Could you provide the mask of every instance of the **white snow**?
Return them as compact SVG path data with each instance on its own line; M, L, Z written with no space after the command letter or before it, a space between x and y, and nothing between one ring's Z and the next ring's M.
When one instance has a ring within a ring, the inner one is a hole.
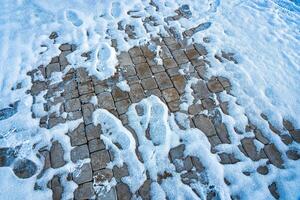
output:
M37 148L49 145L51 139L61 140L67 153L70 149L68 137L64 135L69 129L78 126L79 121L68 123L49 130L39 128L39 119L32 119L32 110L38 118L46 114L42 110L42 93L37 99L37 104L31 109L34 99L26 92L31 86L30 77L26 75L28 71L49 63L52 57L59 55L59 45L65 43L77 44L77 50L66 57L73 67L86 67L90 74L104 80L116 72L117 52L111 46L111 38L116 40L119 51L125 51L135 45L145 44L153 36L166 34L165 26L172 27L179 33L203 23L209 22L209 26L195 34L189 41L202 42L203 37L209 37L211 42L207 44L208 56L212 66L209 70L209 75L220 75L230 78L233 96L222 94L222 99L229 101L230 116L223 115L222 119L229 132L232 145L220 145L219 148L226 152L233 152L242 160L239 164L224 167L218 164L216 157L209 152L209 143L200 131L190 129L191 138L182 137L186 131L179 130L174 123L174 115L168 115L165 105L153 97L145 100L141 103L147 111L143 117L136 116L133 105L129 113L129 120L137 132L143 157L147 162L143 166L136 157L134 150L136 145L131 134L114 116L103 110L98 110L94 116L103 115L104 119L97 118L96 123L106 123L107 128L113 130L112 135L107 132L101 137L117 156L113 164L120 165L124 162L129 164L132 176L124 179L130 186L131 190L135 191L145 178L142 170L148 170L153 180L163 170L168 170L174 174L174 178L168 178L160 185L154 182L151 186L151 193L160 200L166 196L171 197L194 198L189 188L180 182L171 164L167 161L163 164L167 157L167 150L177 145L179 138L185 138L184 142L188 148L185 153L199 157L208 168L209 180L216 185L219 193L224 199L229 198L229 194L240 194L243 199L270 199L267 187L274 179L278 183L280 195L287 199L299 199L300 161L292 161L283 156L287 169L271 167L268 177L254 173L249 177L241 176L243 169L255 170L259 163L254 163L240 154L233 146L238 144L242 137L234 133L234 127L242 131L248 122L246 116L273 142L282 153L287 149L278 136L272 134L267 122L259 116L263 112L277 129L283 130L282 118L290 120L296 128L300 128L299 114L300 110L299 92L300 60L299 52L300 42L299 32L300 22L300 10L299 1L277 0L219 0L197 1L190 0L160 1L152 1L157 7L150 6L148 1L107 1L79 0L75 3L71 0L62 1L58 0L49 1L29 0L2 0L0 7L0 109L6 108L11 104L19 101L17 113L10 118L0 121L0 147L14 147L23 143L22 155L32 159L41 169L41 162L36 156ZM35 176L26 180L17 179L9 168L0 168L0 199L42 199L50 199L50 191L45 189L41 192L33 192ZM192 18L165 22L164 18L175 15L174 10L187 3L192 13ZM221 50L235 53L238 64L227 61L220 63L214 59L215 53L219 54ZM56 173L71 171L75 168L72 163L68 163L65 168L57 171L49 169L48 176L41 182L49 180ZM134 25L137 39L130 39L119 27L125 28L126 24ZM151 132L152 141L160 145L155 146L145 138L145 125L151 123L151 130L157 130L161 135ZM190 85L193 79L186 88L185 104L180 105L186 110L192 101ZM143 25L143 19L150 16L156 19L157 26ZM68 185L66 189L70 195L76 186L64 181L63 184ZM61 73L55 73L52 79L53 83L61 81ZM194 188L200 193L205 194L205 187L194 184ZM54 31L60 36L54 41L49 39L49 34ZM224 176L236 186L225 186L223 182ZM86 60L80 55L85 52L90 52L91 60ZM128 92L128 85L120 82L119 87ZM124 149L120 150L112 143L119 141ZM299 152L299 144L292 143L292 147ZM132 11L138 18L129 16L127 11ZM36 74L35 80L42 80L41 74ZM176 118L184 121L186 117L177 115ZM20 83L22 87L11 91ZM73 198L64 193L66 199ZM146 32L145 27L151 32Z

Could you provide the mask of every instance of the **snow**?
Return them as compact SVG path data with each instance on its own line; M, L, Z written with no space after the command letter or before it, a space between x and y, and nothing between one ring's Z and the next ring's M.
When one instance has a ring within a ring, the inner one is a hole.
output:
M131 191L135 191L145 178L141 170L148 170L153 180L158 173L168 170L174 173L174 177L166 179L161 186L155 182L151 184L151 192L160 200L166 196L171 197L194 198L187 187L180 182L171 164L166 161L168 150L178 144L179 138L186 139L186 154L197 156L208 167L209 181L215 185L222 198L229 198L229 193L241 195L242 199L270 199L267 186L274 180L280 185L280 195L288 199L299 199L300 161L292 161L283 156L287 168L283 170L271 166L270 175L262 176L257 173L241 178L242 171L245 169L254 171L257 164L248 160L233 147L239 143L242 137L234 133L234 127L242 131L248 122L247 118L262 131L264 135L270 139L282 153L287 149L278 136L272 134L267 122L262 119L260 114L264 113L277 129L283 130L282 119L289 119L296 128L300 128L299 114L300 110L299 92L300 60L299 52L300 42L299 32L300 20L300 10L299 1L277 0L212 0L197 2L192 0L156 1L157 10L146 1L96 1L92 0L66 1L54 0L50 2L34 0L20 0L13 2L9 0L1 0L0 9L0 110L6 109L6 117L0 120L0 147L12 147L23 145L21 155L34 161L41 169L41 162L36 156L37 147L50 146L51 139L56 139L63 143L66 151L70 152L70 142L65 133L78 125L81 121L70 122L49 130L39 128L39 120L32 118L32 111L39 117L44 116L42 93L38 96L32 109L33 99L26 91L31 87L30 77L26 75L29 71L50 62L52 57L59 55L59 45L65 43L76 44L77 50L67 56L71 67L85 67L89 73L102 80L108 78L116 72L117 58L118 51L111 47L111 38L116 40L119 51L127 50L134 45L145 44L153 36L166 34L165 26L172 27L179 33L200 24L198 31L189 41L202 42L203 38L208 36L211 42L206 44L211 65L209 75L221 75L227 77L232 82L232 96L222 93L221 98L229 101L229 116L222 115L222 120L228 129L232 145L219 145L224 152L234 152L243 162L225 167L218 164L216 156L210 153L208 141L199 130L189 129L192 138L185 138L182 131L177 129L173 122L175 117L184 124L185 115L168 115L165 105L153 97L145 100L141 103L147 111L147 116L136 116L133 105L129 113L129 120L137 132L143 157L148 161L143 166L136 157L133 136L116 118L104 110L95 111L96 123L104 124L113 131L112 135L105 134L101 137L117 156L113 165L129 164L132 176L124 179L130 186ZM0 184L0 199L40 199L51 198L50 193L46 188L41 192L32 192L36 177L24 180L17 179L9 168L0 168L1 179ZM182 10L190 15L189 19L183 18L177 21L164 21L165 17L175 16L174 10L185 4L189 5L190 13L186 9ZM234 53L238 64L228 61L221 63L214 60L214 54L220 54L221 50ZM118 21L123 29L127 23L135 26L136 39L129 39L125 32L118 29ZM185 102L180 107L186 110L193 101L190 86L195 80L191 80L186 87ZM151 144L145 137L145 126L149 122L154 130L158 129L161 134L151 133L153 140L158 146ZM63 169L49 171L44 183L55 174L74 170L76 166L69 162ZM147 33L141 19L149 16L154 17L158 26L145 25L151 33ZM60 82L62 74L56 72L52 78L52 83ZM65 191L73 191L76 186L64 180L63 185L68 185ZM224 176L237 186L227 187L223 182ZM205 186L194 184L195 189L204 195ZM59 36L54 42L48 38L54 30ZM117 85L123 90L128 91L128 85L123 81ZM91 60L85 60L80 54L90 52ZM125 148L121 151L112 142L119 142ZM9 105L19 101L16 112ZM135 11L131 14L142 18L133 18L128 15L128 11ZM292 148L299 150L299 144L292 143ZM42 80L41 74L36 74L36 80ZM152 160L149 154L156 151ZM19 83L22 87L13 91ZM160 64L158 46L157 60ZM91 99L92 103L97 104L96 99ZM101 120L97 115L104 115ZM71 161L66 153L65 158ZM73 197L63 196L67 199ZM261 144L256 144L259 149Z

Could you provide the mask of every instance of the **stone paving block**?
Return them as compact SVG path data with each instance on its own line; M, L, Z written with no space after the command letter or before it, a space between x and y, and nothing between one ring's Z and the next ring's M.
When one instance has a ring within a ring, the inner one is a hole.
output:
M51 164L52 168L58 168L64 166L66 162L64 160L64 152L62 146L58 141L54 141L52 144L51 149L50 147L50 152Z
M94 106L91 104L86 104L82 105L82 108L83 118L86 125L91 124L93 122L92 119L92 115L94 110Z
M193 119L195 126L203 132L207 137L211 136L216 135L216 131L212 122L209 118L203 115L198 115L193 118Z
M199 57L198 58L192 59L190 61L192 65L192 66L197 67L198 67L199 70L201 67L205 67L206 65L206 60L202 59ZM197 72L198 72L198 71L196 68Z
M129 48L129 53L131 57L135 57L143 55L143 54L142 50L138 47L134 47L130 49Z
M101 108L108 109L106 110L114 109L115 107L113 98L110 92L104 92L102 93L101 93L97 95L98 99L98 104L100 107Z
M60 53L59 58L59 62L61 70L64 70L66 66L70 64L67 59L66 56L72 52L70 51L64 51Z
M205 168L201 162L200 162L199 158L195 157L196 156L191 156L191 159L194 166L198 172L202 172Z
M174 59L170 58L166 58L168 59L164 59L163 62L164 67L167 69L178 67L178 66Z
M133 103L134 103L138 102L144 98L144 91L140 84L133 84L132 86L131 84L131 89L129 93L130 98Z
M171 112L176 112L180 110L180 102L178 101L173 101L168 103L168 107Z
M108 87L107 84L103 84L105 83L101 84L98 84L94 86L94 90L96 94L97 94L107 91Z
M79 185L79 187L75 190L74 194L74 198L77 200L91 199L95 194L93 187L93 183L92 182L89 182L85 183L81 185Z
M222 143L218 136L217 135L213 135L213 136L208 137L208 139L211 145L211 149L212 153L216 153L215 147L220 144Z
M224 88L230 87L231 86L230 82L227 78L223 77L219 76L221 77L218 77L218 79L221 84Z
M172 52L178 50L182 49L182 45L181 47L180 43L176 43L168 45L168 47Z
M256 147L254 143L254 139L252 138L243 138L241 141L241 143L249 158L253 160L254 161L255 161L259 160L260 156L259 158L259 153L257 152Z
M298 152L295 150L288 150L286 153L287 157L292 160L299 160L300 158L300 152Z
M130 200L132 196L131 192L130 192L129 188L126 184L122 183L118 183L120 184L117 184L116 188L117 192L118 200Z
M143 55L147 58L151 58L155 57L155 53L149 49L147 45L145 45L141 47L141 49L143 53Z
M174 101L179 100L179 96L176 89L174 88L170 88L163 90L162 93L163 96L166 101L166 102L170 102Z
M229 136L227 130L227 129L224 123L219 124L215 125L215 127L217 134L220 139L222 143L226 143L230 144L231 142L229 138Z
M98 138L100 138L100 135L102 132L100 128L100 125L96 126L92 125L94 124L90 124L86 126L85 129L86 133L86 137L88 141Z
M215 101L211 98L205 98L201 100L202 105L204 109L211 110L215 108L217 107L215 106L217 106Z
M220 105L220 107L223 113L227 115L229 115L228 109L229 103L227 102L221 102Z
M68 112L73 112L81 110L81 107L80 100L77 98L73 99L71 99L66 101L64 107L65 111Z
M162 47L161 45L161 50L162 50L160 54L160 56L162 59L171 58L172 58L172 55L167 46L163 45Z
M155 79L160 89L162 90L173 87L173 85L171 81L166 72L159 72L161 73L157 73L155 77Z
M107 150L100 150L102 151L98 151L91 153L91 161L92 167L94 171L99 170L105 168L108 163L110 162L110 158L109 154Z
M56 56L52 58L50 62L50 64L57 63L59 63L59 58L60 57Z
M85 183L91 181L92 181L93 176L92 175L92 171L91 164L89 163L85 163L85 165L84 163L80 169L80 173L79 174L73 173L73 180L75 183L79 185L80 184Z
M33 96L39 95L38 94L42 91L43 91L47 89L47 85L46 82L40 81L36 81L38 82L34 82L32 86L30 91Z
M90 94L85 94L81 96L80 96L79 100L80 99L81 104L86 104L91 103L91 99L94 95L95 96L97 95L94 93L88 93Z
M226 153L220 153L218 154L221 160L220 159L220 163L225 165L226 164L232 164L232 162L229 155Z
M164 41L166 45L171 45L177 43L176 39L172 37L164 37L163 40Z
M171 149L170 150L169 154L172 161L175 161L177 159L182 159L184 156L184 151L185 147L182 143L181 145L175 147Z
M171 77L179 75L181 75L179 72L179 67L175 67L177 68L172 68L167 70L167 74Z
M274 144L268 144L264 146L264 150L267 156L272 164L279 168L284 168L283 163L284 165L282 158L281 159L281 154L277 149Z
M119 118L122 122L123 126L124 125L128 124L128 116L125 114L123 114L119 116Z
M295 141L298 143L300 143L300 131L298 128L297 130L293 130L289 132L292 137L294 140Z
M203 111L203 108L201 104L191 104L193 105L189 106L188 111L189 114L194 115L198 114Z
M54 176L52 180L51 181L52 197L53 200L60 200L62 196L63 191L63 187L62 187L58 176Z
M145 95L148 97L152 95L154 95L158 97L162 97L160 96L162 95L160 90L158 89L152 89L154 90L149 90L145 91Z
M286 129L286 130L290 131L294 130L294 126L293 125L289 120L283 119L283 125Z
M120 167L114 166L113 169L114 177L119 183L123 177L129 176L129 174L128 169L126 164L124 163L122 167Z
M124 74L125 77L128 77L136 75L136 71L134 66L132 65L128 66L127 65L124 69L125 73Z
M260 166L257 168L257 172L263 175L264 175L268 174L269 171L267 166Z
M89 152L87 144L85 144L83 145L74 147L71 151L71 158L72 162L76 163L77 161L82 160L86 158L89 158Z
M114 87L112 90L112 94L114 101L118 101L123 100L129 98L129 97L128 93L123 91L119 88L118 87Z
M60 65L57 63L51 63L53 64L48 64L46 67L46 74L47 78L51 77L51 74L54 72L59 72L60 70Z
M272 184L268 186L268 188L270 192L275 199L280 199L280 196L278 192L276 183L274 181Z
M150 199L151 184L151 180L147 179L139 189L138 191L143 200L150 200L151 198Z
M104 193L101 194L100 197L101 200L117 200L117 196L116 192L115 187L112 187L108 192Z
M151 73L150 66L146 63L142 63L135 65L135 68L137 72L138 77L141 79L148 78L152 76L152 71Z
M88 142L89 150L91 153L97 151L105 149L105 145L103 141L101 139L97 138L92 140L91 140Z
M280 135L282 142L286 144L287 145L291 144L293 141L292 137L290 135L286 134L282 135Z
M67 82L64 84L64 90L63 95L65 99L77 98L79 95L77 88L77 84L76 81L72 80Z
M57 125L61 123L65 123L65 119L62 117L50 117L48 120L48 129L50 129Z
M94 92L94 90L93 83L90 81L82 84L80 84L78 86L78 90L80 95L82 95Z
M131 101L129 99L125 99L120 101L115 102L116 108L119 115L126 113L130 104L131 104Z
M204 65L199 65L201 66L196 66L195 68L198 74L201 78L201 79L206 80L207 79L206 75L207 71L207 67Z
M133 63L130 57L130 54L126 52L123 52L117 57L119 62L120 63L124 66L128 66L133 65ZM128 50L131 51L133 53L134 50ZM137 55L132 55L135 56ZM141 55L140 53L139 55Z
M196 43L198 44L194 44L195 49L197 50L200 56L206 56L208 53L205 47L206 46L201 45L203 44Z
M85 135L85 132L84 125L82 122L77 128L72 131L69 131L68 136L70 137L71 143L72 146L76 146L84 144L87 142Z
M154 74L165 71L165 68L161 65L150 65L150 68L153 74Z
M189 61L183 50L176 50L172 52L172 54L174 58L178 65L186 63L190 62Z
M142 85L145 90L149 90L154 89L158 87L154 78L150 77L150 78L143 79L141 82Z
M196 98L202 99L204 98L208 98L210 95L210 93L204 81L200 80L197 83L192 85L193 92L193 96Z
M200 55L199 55L198 51L193 48L192 48L188 50L187 49L186 54L189 59L190 60L199 58Z
M100 182L111 181L111 180L114 176L113 171L110 169L104 168L106 169L102 169L94 172L94 175L93 175L96 182Z
M179 93L179 94L183 94L185 89L186 82L184 77L180 75L175 76L171 77L171 79L175 87Z
M62 51L66 51L71 50L71 45L66 43L61 45L60 45L59 49Z
M85 83L91 81L91 79L89 75L88 74L88 73L85 68L78 68L76 71L76 81L79 83Z
M214 93L222 92L224 90L222 85L221 84L218 80L219 79L214 78L212 79L210 79L207 84L207 86L210 91Z
M131 85L136 84L140 84L140 79L136 76L131 76L133 77L128 77L127 80L128 84Z
M146 60L144 56L135 56L137 57L132 57L132 60L135 65L142 63L146 63Z

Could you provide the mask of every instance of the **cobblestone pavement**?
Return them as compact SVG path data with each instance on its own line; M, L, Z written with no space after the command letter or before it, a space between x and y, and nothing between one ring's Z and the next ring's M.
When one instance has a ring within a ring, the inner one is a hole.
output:
M121 200L130 199L132 195L127 185L121 182L121 178L128 175L127 167L108 169L106 165L113 157L100 139L101 131L100 127L95 127L92 123L92 112L98 108L105 108L121 120L124 126L131 130L128 124L126 113L129 106L151 95L155 95L165 102L172 113L179 112L188 113L190 117L190 126L201 130L207 137L211 145L211 152L219 155L221 164L229 165L240 161L232 154L218 152L215 148L220 143L231 143L226 127L220 120L220 109L224 114L229 115L227 108L229 103L220 101L219 93L224 91L230 94L231 86L230 82L224 77L212 77L208 79L205 72L210 66L210 62L206 59L207 51L204 45L209 42L208 38L203 38L203 44L196 44L185 46L182 41L178 41L171 37L166 37L162 40L153 39L153 43L161 46L161 56L163 64L158 66L154 59L156 54L149 50L147 45L133 48L126 52L121 53L118 57L117 73L112 77L103 81L98 80L94 76L89 76L85 68L67 69L68 62L65 56L74 51L76 46L65 44L60 47L61 53L58 57L54 57L48 65L30 73L33 85L30 92L35 97L43 91L47 92L43 95L45 100L44 109L48 114L40 119L40 126L49 129L67 121L83 118L83 122L73 131L68 133L73 148L71 152L71 160L75 162L89 157L91 162L83 164L79 176L69 175L67 180L73 180L78 186L74 193L75 199L87 199L97 196L93 188L94 182L106 180L116 179L117 185L99 199L117 199ZM279 168L284 168L284 164L280 153L272 143L250 122L245 128L245 132L254 131L255 137L242 139L238 149L254 161L267 158L269 160L268 165L273 165ZM169 152L171 162L178 158L185 162L182 170L174 163L178 171L188 171L182 175L182 179L185 184L189 185L196 176L191 169L194 165L198 172L205 170L200 162L196 157L183 157L184 146L180 145ZM45 158L44 168L59 168L65 165L62 145L57 141L53 141L50 151L41 151L41 155ZM284 120L283 124L290 134L284 134L269 124L274 133L279 135L287 146L294 141L300 142L299 133L290 122ZM48 185L53 190L53 199L61 199L64 189L60 182L61 177L56 175ZM189 80L198 79L191 84L193 100L187 111L181 108L179 104L186 103L185 88ZM139 190L137 194L144 199L150 199L149 188L152 180L147 180ZM222 55L215 55L216 59L221 62L227 61L237 63L232 53L222 51ZM51 84L50 78L55 72L65 72L62 82ZM130 87L130 92L125 92L119 89L115 84L126 79ZM275 182L269 185L269 190L275 198L279 198ZM299 154L292 150L288 150L286 154L289 159L299 159ZM256 170L261 174L268 174L268 166L259 166ZM256 141L263 142L264 146L258 153L255 146ZM35 77L38 73L45 77L45 81L39 81ZM216 195L212 192L208 194L208 199L212 199ZM97 98L98 104L94 105L91 100ZM89 59L88 53L81 55ZM267 121L266 116L262 114L262 118ZM231 184L228 180L224 180L226 184ZM245 172L248 177L251 172ZM235 134L240 134L237 129ZM206 112L210 115L202 114Z

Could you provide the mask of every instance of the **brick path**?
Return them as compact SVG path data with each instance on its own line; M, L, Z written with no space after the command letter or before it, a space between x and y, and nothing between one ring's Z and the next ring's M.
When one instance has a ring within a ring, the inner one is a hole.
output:
M240 162L233 154L219 153L214 146L223 143L232 143L225 127L220 118L219 107L225 115L229 114L227 110L228 103L220 100L219 93L223 91L230 93L231 85L227 79L222 77L213 77L209 79L206 76L206 70L211 64L206 58L207 52L204 44L210 41L204 37L204 43L185 46L180 42L171 37L165 37L162 41L154 38L152 42L162 47L161 57L164 65L157 65L154 60L155 54L149 50L147 46L135 47L126 52L121 53L118 58L120 64L115 75L107 80L99 81L94 76L89 76L84 68L70 69L65 75L62 82L50 85L49 79L53 73L65 70L68 63L65 56L75 50L75 46L67 44L60 46L61 54L57 57L53 58L50 64L30 73L32 77L33 84L30 92L35 97L42 91L48 91L44 97L47 102L43 109L49 113L40 119L40 126L49 129L67 121L83 118L83 122L74 131L67 133L74 148L71 152L71 160L75 162L89 157L92 162L83 164L79 176L68 175L78 186L74 194L75 199L88 199L96 195L93 186L93 181L98 182L115 178L117 182L116 187L112 189L104 196L99 199L130 199L132 196L127 185L121 182L121 178L128 175L127 167L107 169L106 165L113 157L100 139L101 129L92 125L92 112L98 108L105 108L121 120L124 126L131 130L128 124L126 113L129 106L151 95L155 95L165 102L171 112L179 112L188 113L190 117L190 126L197 128L204 132L211 144L211 151L219 155L221 164L227 165ZM242 138L239 148L246 156L255 161L265 158L269 159L269 163L279 168L284 168L284 164L280 153L272 143L262 135L261 131L249 122L249 126L245 127L245 131L254 131L256 138ZM176 170L180 171L187 170L182 176L183 182L188 185L195 179L195 173L190 169L194 166L199 171L205 170L200 162L196 157L183 157L184 144L170 150L170 160L180 159L184 161L184 167L177 166L175 162ZM44 169L62 167L67 163L64 159L62 145L57 141L53 141L50 151L41 151L41 155L45 158ZM284 120L284 126L290 134L283 134L269 123L272 130L281 137L285 144L289 145L293 141L300 142L299 130L295 130L290 122ZM193 78L199 79L192 86L194 100L187 111L181 109L180 104L186 102L184 89L188 81ZM53 199L60 199L64 190L60 182L60 176L56 174L49 185L53 192ZM151 180L147 180L135 195L139 195L144 199L150 199L149 189ZM237 63L232 53L222 51L222 55L216 55L215 58L221 62L227 61ZM130 87L130 92L124 92L115 85L122 80L127 80ZM277 187L276 183L272 183L269 187L270 191L274 197L278 198ZM299 154L289 149L286 153L289 159L299 159ZM257 152L254 143L257 140L264 144L264 148ZM265 166L260 166L256 170L262 174L267 174L269 169ZM46 81L39 81L33 78L37 74L42 74ZM52 113L51 108L59 104L58 114ZM98 105L91 104L91 98L97 98ZM208 199L212 199L216 195L212 192L208 194ZM206 116L203 111L208 111L210 117ZM184 70L184 76L178 71ZM188 68L185 63L192 63ZM267 119L263 114L262 116L266 121ZM84 55L88 58L88 54Z

